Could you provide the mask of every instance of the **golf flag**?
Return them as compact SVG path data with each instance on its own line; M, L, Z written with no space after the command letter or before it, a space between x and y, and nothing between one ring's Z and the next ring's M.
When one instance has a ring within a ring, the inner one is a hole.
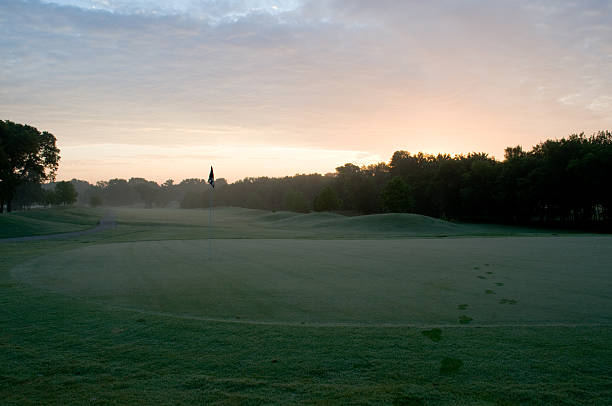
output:
M214 176L213 167L211 166L210 172L208 180L208 182L213 188L215 187L215 183Z

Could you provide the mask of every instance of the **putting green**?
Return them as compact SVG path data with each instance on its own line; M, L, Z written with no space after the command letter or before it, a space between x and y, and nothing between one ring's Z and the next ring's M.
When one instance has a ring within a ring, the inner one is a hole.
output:
M511 237L494 238L355 240L305 240L283 239L213 240L213 259L208 261L208 242L204 240L151 241L95 245L40 257L12 269L14 277L37 287L122 307L214 319L305 324L414 324L418 325L459 324L460 317L466 324L559 323L612 323L612 290L610 274L612 267L612 237Z

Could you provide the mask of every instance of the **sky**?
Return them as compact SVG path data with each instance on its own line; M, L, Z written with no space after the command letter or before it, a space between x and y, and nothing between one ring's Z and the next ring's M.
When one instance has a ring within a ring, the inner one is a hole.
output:
M77 178L93 182L115 178L142 177L160 182L167 179L206 178L212 164L217 176L233 181L249 176L282 176L300 173L327 173L348 162L363 165L388 161L394 151L461 154L483 152L502 160L505 147L521 145L527 150L541 141L581 132L589 133L612 128L612 2L605 0L499 0L176 0L0 0L0 118L31 125L55 134L62 153L58 180Z

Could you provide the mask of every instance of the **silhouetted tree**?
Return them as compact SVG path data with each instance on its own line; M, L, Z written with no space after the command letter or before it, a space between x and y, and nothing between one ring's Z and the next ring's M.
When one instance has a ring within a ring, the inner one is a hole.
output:
M387 212L401 213L402 212L410 212L413 208L413 201L409 187L401 177L397 176L388 181L382 191L383 210Z
M71 182L66 181L62 181L55 184L55 194L56 204L63 205L73 205L77 200L77 193L74 186Z
M29 208L33 205L38 203L41 204L44 202L44 193L42 187L40 183L32 182L22 182L16 189L15 194L13 198L13 206L23 210L24 209Z
M303 195L300 191L290 190L285 194L284 209L291 211L300 212L309 212L309 206L305 199Z
M154 203L157 199L160 192L160 186L156 182L148 181L143 178L131 178L128 182L133 188L137 193L140 198L145 204L145 208L152 208Z
M129 183L124 179L119 179L115 178L108 181L103 188L104 192L104 199L109 205L114 206L128 205L136 203L138 199L137 193Z
M314 211L331 211L340 209L341 202L334 190L329 186L325 186L321 191L316 197L314 201Z
M50 133L45 131L41 132L35 128L27 125L17 124L10 121L0 121L0 213L2 212L5 204L9 213L12 208L12 201L18 186L25 182L39 183L45 180L53 180L59 164L59 150L56 146L56 138Z

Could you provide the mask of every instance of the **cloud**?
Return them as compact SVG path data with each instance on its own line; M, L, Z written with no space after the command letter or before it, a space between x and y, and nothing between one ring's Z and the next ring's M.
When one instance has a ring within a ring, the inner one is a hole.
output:
M61 0L29 1L7 0L0 2L0 108L9 118L53 131L65 146L103 143L158 146L179 144L195 146L241 145L360 151L385 158L397 149L454 152L481 150L501 156L504 147L520 143L528 147L547 137L560 137L574 131L593 131L612 126L609 110L612 70L612 11L608 2L522 1L412 1L268 0L195 1Z
M91 11L105 11L115 14L157 16L187 16L191 18L202 19L212 23L235 20L251 14L269 14L276 15L297 9L301 4L300 0L227 0L223 1L215 0L175 0L171 1L161 0L42 0L42 3L73 7Z

